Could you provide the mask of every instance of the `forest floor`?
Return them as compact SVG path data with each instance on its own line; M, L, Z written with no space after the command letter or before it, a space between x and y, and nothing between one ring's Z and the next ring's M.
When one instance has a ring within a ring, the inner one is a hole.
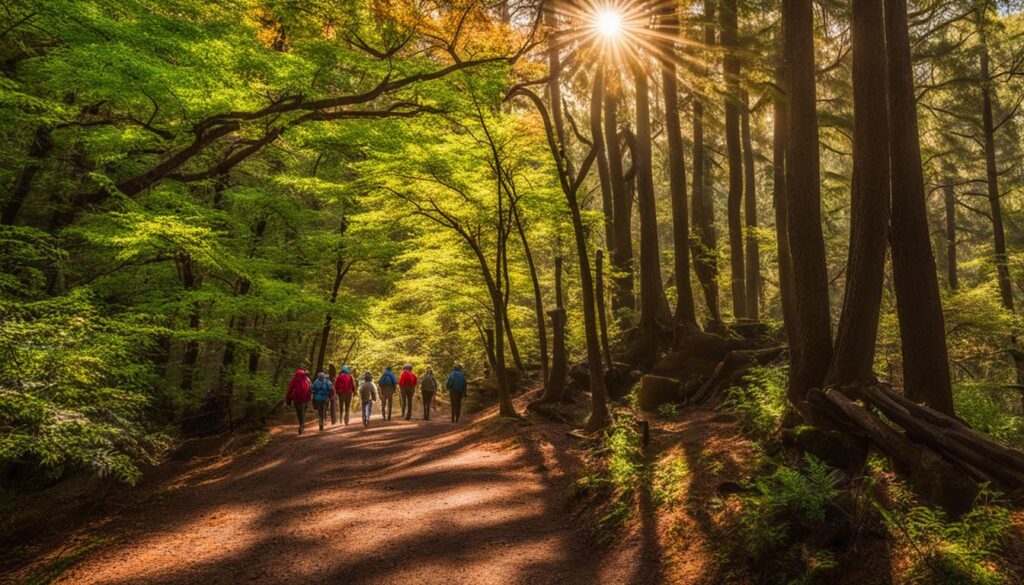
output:
M64 527L34 564L13 574L16 581L119 584L272 582L277 583L582 583L650 583L658 561L644 562L639 540L616 547L614 554L599 554L577 527L567 504L575 466L563 425L498 420L490 411L460 425L450 424L444 411L430 421L381 421L377 413L366 430L358 419L318 431L314 421L300 437L293 423L272 427L267 444L232 456L199 458L188 463L168 461L140 486L115 497L104 513L72 532L66 517L49 519ZM535 427L525 441L520 426Z

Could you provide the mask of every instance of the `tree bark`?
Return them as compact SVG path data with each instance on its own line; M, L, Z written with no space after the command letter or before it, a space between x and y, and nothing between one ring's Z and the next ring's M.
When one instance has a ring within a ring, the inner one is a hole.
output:
M883 0L853 0L851 21L854 125L853 134L853 172L851 190L850 244L847 265L844 301L827 383L842 386L871 383L874 379L873 365L883 286L890 197L889 138L885 76L885 40L883 16Z
M604 99L605 83L604 79L605 71L604 62L602 61L596 67L592 90L590 109L590 127L593 144L598 153L594 163L598 170L602 204L602 209L605 216L604 226L606 247L612 250L615 241L613 199L610 170L602 123L602 108Z
M610 349L606 315L605 308L605 299L603 250L597 250L596 255L596 297L602 352L605 359L605 365L610 371L612 368L612 359Z
M553 335L552 354L552 365L549 375L546 379L544 392L540 400L541 403L557 403L563 400L567 370L567 358L565 342L566 311L563 307L562 288L562 269L563 261L561 257L556 257L555 264L556 309L547 312L551 319Z
M811 0L783 0L784 46L789 85L788 138L786 152L787 213L790 250L793 265L794 297L794 332L801 344L789 353L791 362L789 395L796 408L802 409L809 390L822 384L831 359L832 345L827 273L821 221L819 151L816 99L813 12Z
M609 243L615 274L613 281L612 310L623 328L629 325L629 319L636 306L634 294L634 276L631 219L631 197L627 188L623 164L623 158L618 131L617 114L618 103L621 92L621 81L618 72L607 72L604 100L604 143L607 150L613 209L613 240Z
M943 191L945 214L945 235L946 253L947 283L950 289L954 290L958 288L957 238L956 231L956 197L953 177L949 176L943 186Z
M691 241L693 251L695 271L701 286L711 322L721 322L717 276L717 235L714 225L713 210L710 199L709 170L706 166L703 126L704 118L704 104L700 95L695 95L692 109L693 155L693 185L691 201L692 214L697 233ZM708 47L715 45L715 7L714 0L704 0L704 44ZM708 78L708 66L703 63L697 66L696 75L700 78Z
M662 43L661 68L666 120L665 126L668 148L668 161L670 185L670 197L672 205L674 261L675 280L677 299L674 320L675 335L698 331L690 274L689 225L684 150L679 115L677 71L674 40L679 34L679 23L675 4L665 8L661 33L665 38Z
M633 62L633 69L636 98L637 145L634 151L637 176L638 209L640 221L640 259L641 295L639 328L629 353L629 362L639 365L652 365L657 356L659 329L659 309L664 296L661 279L660 254L658 238L656 202L654 191L651 152L651 136L648 85L645 68L642 63Z
M934 259L932 253L927 219L906 4L906 0L885 0L885 20L888 63L891 167L892 171L891 236L893 279L900 327L905 391L911 399L922 402L943 413L952 414L953 405L944 324Z
M750 125L749 98L745 92L741 120L741 134L743 146L744 180L745 243L746 247L744 258L746 267L745 282L746 318L756 321L761 317L759 313L761 296L760 255L757 230L758 224L755 173L755 162Z
M532 253L518 209L518 205L513 205L512 208L516 229L521 241L530 274L534 297L534 304L538 333L538 344L540 356L542 373L542 380L548 380L549 374L549 361L547 337L542 294L535 262Z
M725 93L724 115L729 179L729 188L727 204L728 216L728 230L730 247L731 287L734 319L747 318L747 313L743 240L743 170L740 141L739 98L739 80L741 67L737 52L738 23L737 0L721 0L720 20L721 34L721 44L724 52L723 71L726 86Z
M788 139L788 112L786 92L788 92L784 60L781 54L782 48L780 43L776 78L777 88L773 100L773 197L776 227L776 239L778 254L778 272L780 296L786 338L791 352L797 352L800 340L795 331L795 307L792 259L790 251L788 231L788 211L786 177L786 147Z
M993 109L992 81L989 69L989 51L982 35L983 41L980 59L984 146L987 190L993 233L994 258L1001 300L1004 307L1012 312L1014 308L1014 301L1009 271L998 180L998 173L995 148Z

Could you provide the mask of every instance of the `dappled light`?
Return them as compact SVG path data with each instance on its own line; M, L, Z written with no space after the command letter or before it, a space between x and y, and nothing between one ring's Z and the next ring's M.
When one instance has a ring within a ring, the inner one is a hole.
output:
M617 585L1024 583L1024 164L1024 5L986 0L301 0L2 0L0 8L0 545L0 581L24 583L255 583Z

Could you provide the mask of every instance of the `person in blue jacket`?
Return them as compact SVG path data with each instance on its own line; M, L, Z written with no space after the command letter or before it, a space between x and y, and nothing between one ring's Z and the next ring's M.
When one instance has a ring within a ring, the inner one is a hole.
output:
M397 379L391 367L386 367L378 383L380 391L381 407L381 415L383 420L391 420L393 397L395 393L397 385Z
M451 404L451 422L455 423L459 422L461 416L462 402L467 392L467 381L461 365L455 365L452 371L447 378L446 389L448 390Z
M326 376L324 372L319 372L312 386L312 398L317 414L319 422L319 429L322 433L324 429L325 419L327 412L327 408L330 403L333 392L333 387L331 382Z

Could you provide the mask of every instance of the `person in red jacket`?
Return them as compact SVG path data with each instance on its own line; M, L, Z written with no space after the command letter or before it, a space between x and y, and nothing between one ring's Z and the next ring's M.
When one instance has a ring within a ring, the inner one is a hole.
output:
M417 382L417 377L412 373L412 364L406 364L403 368L403 370L399 377L398 383L401 395L400 397L401 401L402 415L407 421L411 419L413 404L413 399Z
M303 434L305 423L305 414L308 403L311 399L310 382L306 375L306 371L302 369L298 369L288 384L285 400L287 406L294 405L299 425L298 434Z
M347 365L342 367L341 372L337 377L334 387L339 401L339 413L342 417L345 425L349 424L349 413L355 389L354 380L350 372L350 368Z

